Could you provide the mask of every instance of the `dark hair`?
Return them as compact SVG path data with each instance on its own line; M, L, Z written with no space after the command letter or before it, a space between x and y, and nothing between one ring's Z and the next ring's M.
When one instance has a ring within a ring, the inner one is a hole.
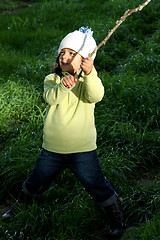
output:
M52 72L56 73L57 75L62 76L62 70L59 63L59 56L61 55L58 55L57 59L56 57L56 63L52 68Z

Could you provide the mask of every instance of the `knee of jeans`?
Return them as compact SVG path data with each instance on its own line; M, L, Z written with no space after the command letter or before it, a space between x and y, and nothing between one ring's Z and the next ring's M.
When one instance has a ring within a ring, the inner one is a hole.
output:
M40 197L44 195L44 193L36 194L38 193L35 194L29 191L26 185L26 183L25 181L22 185L22 187L24 194L32 197Z
M82 183L86 186L90 188L95 186L96 184L96 179L89 176L83 176L82 181Z

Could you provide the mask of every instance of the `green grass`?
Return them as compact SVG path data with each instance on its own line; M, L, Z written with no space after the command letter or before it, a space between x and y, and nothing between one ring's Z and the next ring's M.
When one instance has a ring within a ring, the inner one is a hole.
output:
M98 152L104 173L118 193L122 197L121 206L128 224L128 228L122 239L140 240L159 239L160 234L159 223L160 182L159 167L160 137L160 105L159 82L160 76L159 72L160 62L159 58L160 24L159 16L160 12L160 2L152 0L143 10L128 17L123 24L119 27L106 44L99 49L95 61L95 65L102 80L105 88L105 95L103 100L97 104L95 115L98 135ZM60 40L68 33L82 26L88 26L93 29L95 38L98 43L104 39L110 29L112 29L126 10L137 7L143 1L129 0L101 1L77 0L66 1L40 0L42 1L1 1L0 6L0 122L0 206L6 206L6 202L13 202L20 190L22 183L28 176L34 165L41 148L42 140L43 118L46 105L43 100L43 80L51 71L50 67L55 61ZM66 170L58 176L44 198L27 205L21 203L18 207L19 212L10 222L0 222L0 235L2 240L10 239L49 240L101 240L106 239L106 218L103 211L95 206L93 201L70 171Z
M132 240L136 239L139 240L149 240L151 239L156 240L160 239L159 233L160 231L160 222L159 217L160 217L159 213L155 216L154 216L152 221L146 220L144 224L139 227L135 227L135 228L129 231L128 232L124 238L124 239L128 240L128 239Z

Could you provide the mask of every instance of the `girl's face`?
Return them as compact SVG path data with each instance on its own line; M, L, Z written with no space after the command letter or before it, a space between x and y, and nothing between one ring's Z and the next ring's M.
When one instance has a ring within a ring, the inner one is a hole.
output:
M75 51L71 49L67 48L63 48L60 52L59 57L59 63L62 70L62 71L67 72L68 72L73 75L75 74L77 70L79 70L80 67L82 62L82 56Z

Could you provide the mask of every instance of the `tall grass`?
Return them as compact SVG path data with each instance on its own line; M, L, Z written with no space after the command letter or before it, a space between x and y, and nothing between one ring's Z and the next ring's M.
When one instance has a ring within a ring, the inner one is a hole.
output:
M160 226L159 214L157 214L153 219L152 221L147 220L146 219L145 224L141 225L142 226L138 228L134 228L133 231L128 232L124 238L124 239L128 239L132 240L136 239L139 240L149 240L151 239L156 240L160 239L159 233L160 229L159 230Z
M160 8L160 2L153 0L141 12L131 15L117 30L106 44L98 52L94 63L105 88L105 95L103 100L97 104L95 113L96 119L98 152L104 173L122 199L121 206L129 227L122 239L159 239L159 203L160 199L159 164L160 140L160 120L159 68L160 64L159 55L160 22L159 18ZM142 1L129 0L101 1L77 0L65 1L42 0L40 1L7 1L0 4L0 89L0 186L0 196L1 206L8 202L13 202L21 188L21 184L28 176L34 165L41 148L42 139L43 117L46 105L42 99L44 77L51 72L50 65L54 64L57 54L57 50L60 40L68 33L82 26L90 26L94 32L94 36L98 43L104 38L127 9L131 9L138 6ZM107 218L103 212L94 205L93 201L70 171L66 170L58 176L51 187L42 199L34 200L28 206L21 204L17 207L18 213L10 222L0 222L0 233L1 239L25 239L87 240L106 239Z

